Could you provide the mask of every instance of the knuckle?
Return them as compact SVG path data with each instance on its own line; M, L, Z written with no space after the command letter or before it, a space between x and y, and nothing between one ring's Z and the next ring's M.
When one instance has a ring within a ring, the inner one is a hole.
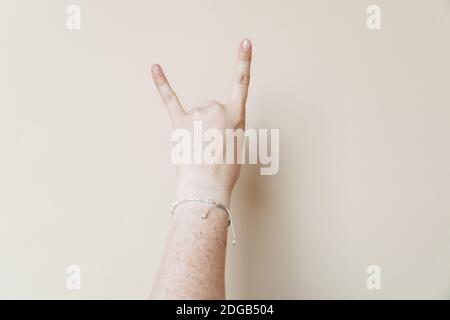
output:
M210 107L210 110L215 113L218 113L222 111L222 105L221 105L217 103L214 104L213 103Z
M167 105L171 105L174 101L174 95L170 93L166 93L163 97L163 99Z
M204 110L209 114L215 116L216 116L220 115L223 111L224 109L222 104L217 101L213 100L210 101L209 100Z
M239 84L244 85L249 85L250 81L250 75L248 74L241 74L239 77Z
M222 106L221 105L218 101L214 100L209 100L206 105L206 106L214 108L218 108Z
M239 56L240 60L246 61L250 61L251 59L252 54L251 51L240 51L240 52Z
M195 110L194 108L191 112L191 114L194 120L198 120L201 119L201 113L199 109L197 107Z
M163 90L161 90L161 94L165 102L170 104L178 102L177 101L177 97L175 93L169 88L165 86Z

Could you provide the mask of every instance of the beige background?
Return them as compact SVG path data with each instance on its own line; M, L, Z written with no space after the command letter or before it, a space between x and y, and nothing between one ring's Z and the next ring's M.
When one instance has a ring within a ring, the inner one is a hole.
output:
M280 129L280 170L277 176L259 176L257 167L246 166L234 194L232 207L240 244L227 252L227 293L230 298L450 298L450 125L450 44L450 2L442 0L424 1L330 1L99 1L75 0L31 1L0 1L0 298L147 298L159 262L169 221L169 206L174 199L175 175L170 159L170 122L149 77L150 64L161 62L184 105L197 105L210 98L226 99L239 40L247 36L254 41L253 79L248 106L248 127ZM71 3L82 7L82 30L73 32L66 30L66 8ZM366 266L377 263L382 269L382 291L369 291L366 287ZM369 31L366 27L366 7L374 3L382 8L382 31ZM82 267L82 290L66 290L66 266L73 264Z

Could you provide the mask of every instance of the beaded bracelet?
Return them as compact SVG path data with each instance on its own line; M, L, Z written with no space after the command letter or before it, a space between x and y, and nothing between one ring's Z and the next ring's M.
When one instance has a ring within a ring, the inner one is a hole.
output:
M190 202L199 202L208 204L216 207L226 212L228 216L228 224L231 228L233 240L233 242L232 240L233 246L237 243L233 224L230 210L224 205L215 201L215 200L210 199L194 198L188 198L177 201L176 201L172 204L171 209L171 214L172 216L177 206L183 203ZM200 218L205 219L206 219L208 214L210 210L209 210Z

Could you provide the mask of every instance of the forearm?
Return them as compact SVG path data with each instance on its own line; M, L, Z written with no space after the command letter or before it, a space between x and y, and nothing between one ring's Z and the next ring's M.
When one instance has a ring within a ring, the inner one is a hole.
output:
M225 257L227 238L228 216L226 212L209 204L198 202L187 202L181 204L174 210L163 259L153 287L152 294L152 299L225 299L224 281ZM198 185L193 186L183 182L179 184L177 199L179 200L191 198L212 199L223 204L228 207L231 191L218 187L220 183ZM202 220L202 216L208 211L207 218Z

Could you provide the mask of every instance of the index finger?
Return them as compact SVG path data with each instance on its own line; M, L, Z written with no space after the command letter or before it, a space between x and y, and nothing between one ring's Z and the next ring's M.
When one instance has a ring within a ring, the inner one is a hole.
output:
M177 120L184 115L185 112L175 93L171 87L160 65L155 64L151 67L151 71L155 85L157 88L162 100L166 107L172 119Z

